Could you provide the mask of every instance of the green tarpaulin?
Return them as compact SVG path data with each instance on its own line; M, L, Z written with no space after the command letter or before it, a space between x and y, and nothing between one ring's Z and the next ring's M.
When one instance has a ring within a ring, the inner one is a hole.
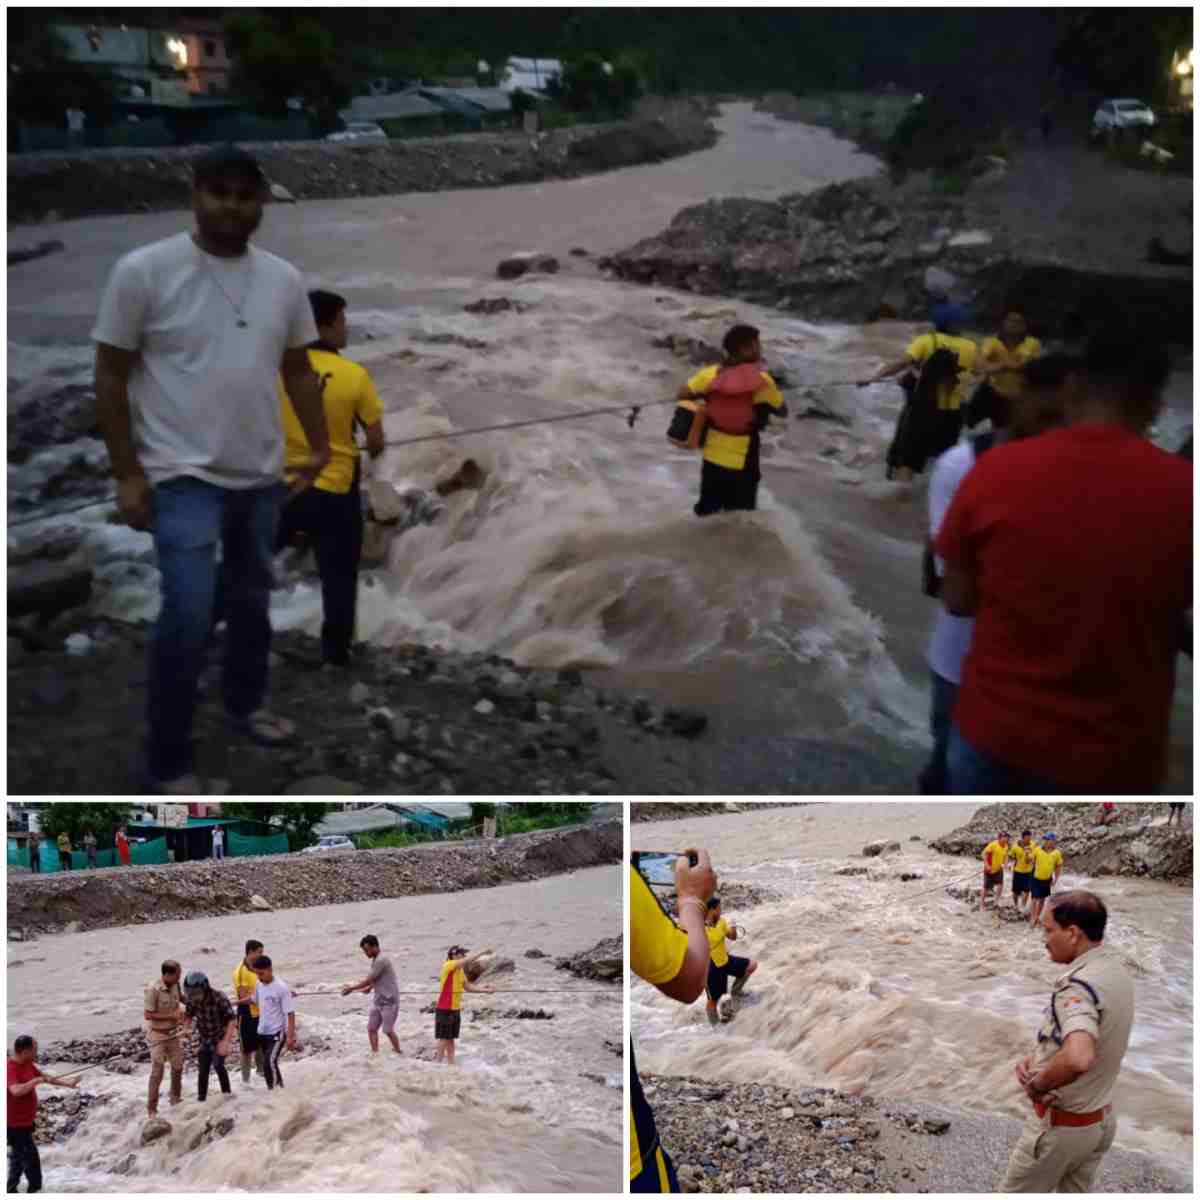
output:
M158 838L145 843L130 843L131 865L151 865L169 862L166 838ZM56 844L51 839L43 839L40 845L40 865L42 873L53 873L61 870L59 852ZM27 844L18 848L17 841L9 839L7 845L7 864L29 868L30 862ZM116 849L97 850L96 868L102 868L119 866ZM85 851L77 850L71 854L71 868L75 870L87 869L89 865Z
M231 830L227 836L227 854L232 857L276 854L289 852L289 846L286 834L278 834L265 837L248 836Z

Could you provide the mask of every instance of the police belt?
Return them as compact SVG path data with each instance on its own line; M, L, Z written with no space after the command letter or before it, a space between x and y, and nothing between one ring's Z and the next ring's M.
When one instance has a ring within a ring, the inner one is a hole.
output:
M1051 1126L1076 1127L1084 1127L1093 1125L1101 1122L1111 1113L1111 1105L1107 1105L1100 1109L1085 1113L1077 1113L1057 1109L1037 1101L1033 1101L1033 1106L1039 1119L1044 1119L1049 1112Z

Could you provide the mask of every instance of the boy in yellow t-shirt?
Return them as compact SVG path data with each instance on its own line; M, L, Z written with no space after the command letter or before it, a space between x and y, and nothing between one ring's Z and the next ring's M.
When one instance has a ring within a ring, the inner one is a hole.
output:
M1056 834L1046 833L1041 847L1036 847L1033 852L1034 862L1033 879L1031 885L1032 907L1029 924L1037 926L1045 901L1050 895L1060 876L1064 860L1061 852L1057 847Z
M260 1010L254 999L259 979L252 966L265 953L263 942L251 938L245 944L245 954L233 973L241 1052L240 1057L242 1084L249 1084L252 1064L258 1074L262 1075L262 1060L257 1033Z
M1021 836L1021 840L1010 848L1009 857L1013 863L1012 885L1013 905L1018 911L1028 905L1031 894L1031 884L1034 866L1034 847L1031 838L1031 830L1024 830Z
M369 373L362 366L339 356L348 339L344 297L318 290L308 293L320 339L308 348L309 361L320 382L330 440L331 460L312 487L288 499L281 512L276 548L286 546L298 532L306 534L313 546L321 579L323 604L322 651L325 663L348 666L355 625L358 570L363 536L363 519L359 480L359 450L354 437L355 425L364 426L368 453L374 458L383 452L382 404ZM285 470L307 460L312 452L290 400L280 385L285 442Z
M474 985L466 978L464 966L469 950L460 946L451 946L439 973L439 991L435 1013L435 1037L437 1041L435 1062L444 1060L451 1067L455 1062L455 1043L461 1031L461 997L463 992L492 993L494 989L488 986Z
M758 963L754 960L729 954L725 944L726 939L737 940L737 928L722 917L720 897L714 896L707 901L706 932L710 947L710 959L706 984L708 1022L715 1026L732 1004L732 998L725 995L728 978L733 977L732 997L740 997L748 978L756 971Z
M981 912L987 908L986 900L993 888L999 889L993 907L997 907L1003 894L1004 869L1009 856L1009 835L1005 832L1000 832L997 838L988 844L983 851L983 882L981 890Z

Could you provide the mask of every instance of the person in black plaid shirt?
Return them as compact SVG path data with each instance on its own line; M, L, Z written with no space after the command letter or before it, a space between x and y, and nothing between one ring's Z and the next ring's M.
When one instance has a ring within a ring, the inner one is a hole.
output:
M236 1017L230 1000L223 992L213 989L204 973L199 971L188 972L184 982L184 993L186 1001L186 1014L183 1023L185 1033L190 1031L191 1023L195 1019L200 1042L198 1058L198 1099L202 1101L206 1100L210 1071L215 1069L222 1093L231 1094L231 1086L225 1064L236 1025Z

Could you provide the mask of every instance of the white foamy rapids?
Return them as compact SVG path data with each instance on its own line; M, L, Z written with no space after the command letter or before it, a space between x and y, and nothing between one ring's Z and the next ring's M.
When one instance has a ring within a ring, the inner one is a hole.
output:
M1063 971L1046 956L1040 933L981 914L944 895L936 884L963 876L967 860L949 861L919 846L871 865L872 878L833 877L844 859L775 860L725 872L730 880L767 881L793 898L729 916L750 930L732 949L760 961L735 1022L712 1031L705 1020L703 999L686 1009L635 980L630 1018L642 1070L794 1087L827 1086L892 1100L908 1099L1022 1117L1029 1107L1013 1076L1013 1064L1029 1050L1053 981ZM1137 1019L1114 1099L1120 1115L1117 1145L1153 1153L1189 1171L1192 1153L1192 903L1190 891L1136 881L1093 881L1067 873L1063 886L1097 886L1110 908L1107 941L1124 955L1137 982ZM899 883L900 871L924 870L926 880Z
M472 1022L468 1010L456 1068L409 1058L415 1045L431 1045L432 1015L403 1015L396 1025L406 1056L396 1057L385 1042L379 1056L366 1056L362 1016L305 1020L306 1029L339 1042L334 1054L292 1061L282 1056L285 1087L269 1093L259 1076L246 1088L237 1071L231 1071L233 1095L224 1097L214 1076L206 1103L196 1100L194 1071L185 1073L185 1103L171 1108L164 1086L160 1112L174 1127L166 1139L140 1147L140 1131L145 1118L146 1067L128 1077L94 1073L83 1077L89 1090L114 1096L110 1103L94 1108L75 1136L42 1152L47 1190L79 1192L213 1192L217 1191L392 1192L620 1191L620 1101L622 1081L617 1058L609 1079L585 1092L561 1087L561 1067L543 1045L534 1053L527 1042L531 1021ZM207 1124L230 1115L236 1120L232 1133L190 1149ZM127 1176L111 1173L132 1152L135 1166Z

